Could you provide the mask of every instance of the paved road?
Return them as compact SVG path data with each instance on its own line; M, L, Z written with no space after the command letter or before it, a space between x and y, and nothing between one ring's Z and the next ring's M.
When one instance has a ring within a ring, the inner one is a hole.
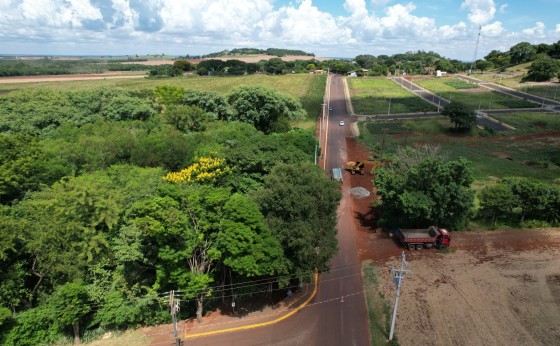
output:
M338 253L330 263L332 271L320 275L318 292L310 304L292 316L272 326L211 336L188 339L185 344L192 345L275 345L279 346L298 345L319 345L323 346L356 345L356 346L369 345L369 330L367 322L367 312L363 292L357 248L355 243L353 218L347 178L343 187L344 196L338 211ZM346 159L345 135L351 136L349 123L352 119L347 115L341 76L333 76L331 87L331 98L330 105L333 109L329 114L327 123L328 135L328 149L326 155L326 168L342 167ZM347 123L343 126L338 125L341 120Z
M401 85L426 101L436 106L441 109L449 104L450 101L426 90L401 77L394 77L393 81ZM496 131L507 131L511 129L495 121L487 116L486 113L479 112L477 116L477 123L484 127L490 128ZM431 112L426 114L418 113L415 115L405 115L399 118L398 115L393 116L394 119L399 119L420 118L429 117L426 115L435 116L434 114L440 114Z
M481 86L522 99L526 99L545 106L556 107L560 110L560 102L544 98L530 94L510 89L490 82L486 82L469 76L461 75L454 75L457 77L464 80L476 83Z

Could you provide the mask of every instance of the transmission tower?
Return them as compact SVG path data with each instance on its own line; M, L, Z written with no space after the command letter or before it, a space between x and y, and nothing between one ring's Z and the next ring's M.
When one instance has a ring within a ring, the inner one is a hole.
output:
M473 58L469 71L469 75L471 74L474 66L475 65L477 56L479 43L481 34L481 26L479 26L479 28L476 42L475 47Z

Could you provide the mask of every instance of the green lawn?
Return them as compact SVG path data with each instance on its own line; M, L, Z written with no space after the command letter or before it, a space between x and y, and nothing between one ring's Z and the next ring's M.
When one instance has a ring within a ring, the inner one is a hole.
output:
M425 102L416 96L392 81L385 78L349 78L348 83L353 107L356 114L388 114L433 111L437 110L437 108Z
M385 157L391 156L398 146L414 145L426 143L439 146L444 157L450 159L464 157L471 161L473 172L478 184L484 184L506 176L518 176L531 177L546 181L552 181L560 177L560 136L557 120L551 120L555 115L549 114L550 118L544 128L534 125L532 134L514 133L509 133L483 137L478 134L483 132L479 130L473 130L471 134L466 135L454 133L452 124L445 118L383 122L367 122L361 123L361 141L378 155L382 151ZM540 123L545 115L536 115L532 120L529 114L523 114L516 118L514 114L507 118L498 118L515 126L521 127L528 123Z
M483 109L481 110L496 109L525 108L532 108L539 106L533 103L483 88L478 89L475 91L467 89L459 89L447 84L453 78L426 78L416 81L419 85L451 101L458 101L468 105L474 109Z

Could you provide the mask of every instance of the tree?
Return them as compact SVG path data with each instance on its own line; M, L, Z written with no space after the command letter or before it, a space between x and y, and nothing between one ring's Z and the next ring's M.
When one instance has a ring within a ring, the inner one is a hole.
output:
M169 105L173 104L177 105L181 103L185 93L185 89L180 87L170 86L157 86L154 92L156 96L157 100L160 105Z
M494 226L497 220L510 218L513 214L513 209L517 206L519 202L509 186L500 183L494 186L490 186L485 188L479 192L478 197L480 204L479 214L484 218L489 218Z
M186 60L176 60L173 64L173 68L176 69L186 72L192 71L194 68L194 66L190 61Z
M468 161L462 159L445 162L438 158L427 158L417 165L404 172L396 171L382 167L375 170L376 178L375 182L381 201L377 207L381 215L380 224L389 227L424 227L435 224L452 229L460 229L467 224L474 201L474 194L470 187L473 180Z
M286 63L280 58L272 58L267 61L265 65L265 70L267 73L274 74L283 74L284 71L286 67Z
M462 131L469 131L475 126L477 122L476 113L470 108L465 104L453 101L445 107L441 113L441 114L449 117L451 121L455 124L455 128Z
M378 62L376 57L372 55L367 54L365 55L360 55L356 56L354 60L359 67L366 69L373 69L374 65Z
M80 344L80 329L81 319L91 310L91 306L88 305L89 299L86 286L84 284L81 280L75 280L59 287L50 298L48 304L53 311L53 316L63 327L68 326L72 327L74 338L74 344Z
M236 120L246 122L254 125L257 129L266 133L289 131L291 127L289 121L305 119L306 114L299 100L290 95L280 93L274 90L259 86L242 86L235 89L228 95L227 100L234 111L229 120Z
M195 106L171 105L164 110L163 115L166 122L174 126L178 131L185 132L195 132L204 131L208 123L210 123L213 119L203 110L199 107Z
M531 65L529 69L528 74L525 79L527 80L540 81L546 81L551 79L560 74L560 62L557 60L549 58L541 58L534 61Z
M536 50L534 46L527 42L521 42L511 47L509 51L510 60L512 64L518 64L530 61L532 61L536 54Z
M191 90L186 90L183 97L181 104L191 106L196 106L205 111L208 115L214 119L225 120L229 119L230 115L229 107L224 97L214 92Z
M328 262L336 252L336 211L341 196L336 182L328 178L321 169L310 163L298 164L277 164L269 175L265 177L263 186L251 194L259 206L269 227L282 246L286 258L288 262L290 272L305 275L317 270L322 271L326 269Z
M494 66L492 62L485 60L477 60L475 65L477 69L481 70L483 72L486 70L492 69Z
M157 253L155 289L169 289L178 288L185 291L188 297L196 300L197 319L201 322L204 298L211 293L209 286L214 281L217 269L226 266L239 275L245 277L283 273L282 250L264 223L256 205L245 197L237 194L232 195L229 189L197 184L168 184L162 190L162 195L137 202L127 214L125 227L139 230L158 245L144 250Z

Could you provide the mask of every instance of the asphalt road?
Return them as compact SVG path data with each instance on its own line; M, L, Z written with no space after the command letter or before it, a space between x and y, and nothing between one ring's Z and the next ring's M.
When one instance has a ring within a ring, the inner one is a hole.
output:
M344 345L369 345L369 330L367 320L367 312L363 292L358 254L354 236L354 227L350 196L348 190L349 178L343 184L344 196L338 211L338 252L330 262L331 272L320 274L318 291L314 299L304 308L292 316L272 326L190 339L186 340L187 345L274 345L280 346L305 345L337 346ZM351 135L348 123L352 120L347 115L342 79L336 75L332 77L330 106L334 109L329 112L326 129L328 129L326 159L326 169L342 167L346 159L345 135ZM346 121L344 126L338 125L341 120Z
M509 95L523 99L526 99L545 106L560 107L560 102L555 101L547 99L530 94L510 89L493 83L487 82L482 81L478 79L463 75L455 75L459 78L468 81L476 83L481 86Z
M407 80L401 77L396 77L392 79L397 83L401 85L409 90L426 101L432 104L437 106L441 109L451 103L446 99L421 88ZM493 121L486 116L486 113L481 113L477 118L477 124L498 131L505 131L509 130L509 128L500 124L500 123ZM427 116L425 114L417 113L417 116L410 115L406 118L422 118ZM394 117L396 120L397 118L395 115Z

